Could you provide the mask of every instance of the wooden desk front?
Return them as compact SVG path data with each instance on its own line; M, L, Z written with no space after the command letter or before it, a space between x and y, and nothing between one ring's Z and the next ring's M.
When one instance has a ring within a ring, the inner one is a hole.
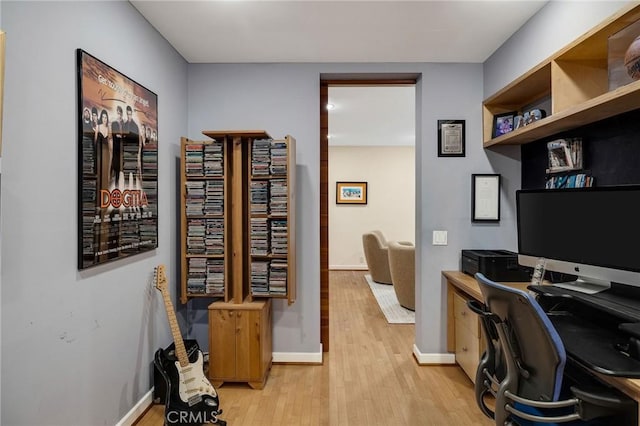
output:
M466 274L459 271L443 271L442 274L446 279L447 285L447 350L450 352L456 352L456 340L454 300L456 294L468 299L483 300L479 286L474 278ZM632 379L620 377L607 376L596 373L594 374L603 381L619 389L639 403L639 419L640 417L640 379ZM525 290L529 283L527 282L521 282L517 283L504 283L504 284ZM476 377L471 377L474 382Z

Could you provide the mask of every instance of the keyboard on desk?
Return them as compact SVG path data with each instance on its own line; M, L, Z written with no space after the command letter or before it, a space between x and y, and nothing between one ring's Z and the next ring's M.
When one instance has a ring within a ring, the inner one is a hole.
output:
M575 316L568 313L556 313L550 312L548 316L558 333L564 345L568 357L594 371L607 375L635 378L640 378L640 360L634 359L620 351L616 345L624 344L628 338L622 333L587 322L584 318Z
M626 297L614 291L590 295L552 286L529 286L530 290L537 294L538 300L542 305L564 344L567 355L570 359L594 371L607 375L634 378L640 378L640 359L632 357L624 349L628 344L631 336L619 329L619 325L625 323L640 323L640 304L637 299Z

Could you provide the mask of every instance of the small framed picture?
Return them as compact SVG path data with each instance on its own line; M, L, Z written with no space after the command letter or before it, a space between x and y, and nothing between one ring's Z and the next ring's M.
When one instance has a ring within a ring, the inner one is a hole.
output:
M472 222L498 222L500 219L500 174L472 174Z
M465 120L438 120L438 157L465 157Z
M517 116L517 112L508 112L494 115L493 124L493 130L492 134L494 138L509 133L515 129L515 117Z
M367 182L336 182L336 204L367 204Z

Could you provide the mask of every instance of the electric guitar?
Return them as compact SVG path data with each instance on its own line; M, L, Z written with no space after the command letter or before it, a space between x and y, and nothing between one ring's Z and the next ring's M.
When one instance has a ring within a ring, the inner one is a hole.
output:
M189 359L178 324L168 289L164 265L159 265L155 270L155 285L162 295L175 346L175 356L171 356L162 349L157 350L153 361L165 379L167 386L165 406L165 425L201 425L207 423L226 425L225 421L218 418L222 411L219 407L219 398L215 389L204 375L203 364L203 353L198 349L192 355L192 361Z

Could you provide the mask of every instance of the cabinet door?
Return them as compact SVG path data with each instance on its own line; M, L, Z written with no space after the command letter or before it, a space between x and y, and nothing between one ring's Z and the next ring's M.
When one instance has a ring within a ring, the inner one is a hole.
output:
M467 299L455 293L454 297L455 349L456 361L463 369L470 378L475 382L476 369L479 362L480 345L479 318L467 306Z
M262 376L261 359L261 347L262 341L260 333L261 323L261 310L238 310L236 321L237 332L236 341L236 370L237 378L241 380L261 380Z
M210 378L221 379L236 377L236 311L232 310L216 309L209 312L209 326Z
M262 343L261 358L261 367L263 372L270 369L272 361L272 325L271 321L272 311L272 305L271 301L267 301L265 308L261 311L262 319L261 335L260 339Z

